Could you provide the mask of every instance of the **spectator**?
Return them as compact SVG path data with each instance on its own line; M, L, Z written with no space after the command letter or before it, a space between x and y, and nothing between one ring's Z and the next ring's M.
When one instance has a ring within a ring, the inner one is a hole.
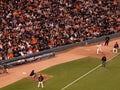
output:
M111 34L116 33L120 31L120 17L117 0L63 0L15 0L17 1L11 0L1 0L0 3L1 12L0 19L0 52L4 52L5 57L10 58L18 57L19 56L23 55L30 54L44 50L57 47L64 45L83 41L88 40L93 38L97 38L102 36Z
M0 62L2 60L2 56L0 54Z

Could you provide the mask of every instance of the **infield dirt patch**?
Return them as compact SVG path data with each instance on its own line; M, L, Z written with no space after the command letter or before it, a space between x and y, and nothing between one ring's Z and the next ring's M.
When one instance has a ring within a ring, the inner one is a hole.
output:
M46 74L42 74L43 78L44 76L44 81L49 80L50 78L54 78L52 77L54 76ZM40 73L36 73L35 77L33 78L29 76L29 77L26 78L28 79L38 80L38 75L39 77Z

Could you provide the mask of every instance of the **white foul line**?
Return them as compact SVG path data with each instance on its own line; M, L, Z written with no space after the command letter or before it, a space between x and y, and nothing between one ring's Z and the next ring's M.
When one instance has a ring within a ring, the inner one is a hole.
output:
M75 83L89 74L99 68L102 64L99 65L91 70L85 74L81 76L72 82L67 85L60 90L64 90L68 87ZM120 53L116 55L111 58L112 59L107 60L107 62L111 60L120 54Z

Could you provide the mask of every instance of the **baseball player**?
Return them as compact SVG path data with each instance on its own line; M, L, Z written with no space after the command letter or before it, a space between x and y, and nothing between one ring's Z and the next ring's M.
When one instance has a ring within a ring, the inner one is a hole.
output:
M118 50L119 46L117 42L114 44L113 53L118 53Z
M42 89L44 87L43 83L44 77L40 74L38 78L38 88L39 88L41 84Z
M97 45L97 53L98 55L101 51L102 53L102 47L101 49L102 46L99 42Z

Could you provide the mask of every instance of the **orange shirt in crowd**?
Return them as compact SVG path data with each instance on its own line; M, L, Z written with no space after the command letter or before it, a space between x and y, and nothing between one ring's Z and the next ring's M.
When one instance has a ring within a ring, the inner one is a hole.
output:
M33 11L33 10L32 6L27 7L29 8L29 10Z
M84 21L81 19L79 19L79 23L82 23Z
M32 37L31 44L36 44L37 43L37 39L34 37Z
M4 32L3 35L6 36L8 35L8 32Z
M9 57L10 59L14 58L14 57L13 53L9 53Z
M54 45L55 44L53 39L50 39L50 45Z
M117 4L117 0L113 0L113 4Z
M37 46L36 45L34 49L33 47L33 51L32 49L33 53L37 53L39 51Z
M78 3L75 4L76 9L80 10L81 7L80 7Z
M65 35L67 33L65 29L64 32Z
M2 45L2 42L0 40L0 45Z
M93 34L93 30L92 29L88 31L90 32L88 33Z

